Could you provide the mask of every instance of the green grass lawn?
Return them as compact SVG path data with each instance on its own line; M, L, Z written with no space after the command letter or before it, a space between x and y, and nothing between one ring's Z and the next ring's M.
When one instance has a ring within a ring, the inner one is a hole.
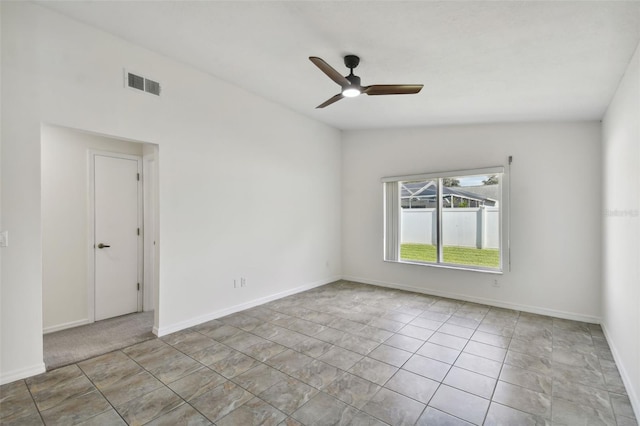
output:
M471 265L496 268L499 267L499 250L495 249L481 249L465 247L457 247L445 246L443 249L444 262L447 263L467 265ZM402 260L407 260L427 262L436 262L436 247L432 245L422 244L405 243L401 245L401 252L400 256Z

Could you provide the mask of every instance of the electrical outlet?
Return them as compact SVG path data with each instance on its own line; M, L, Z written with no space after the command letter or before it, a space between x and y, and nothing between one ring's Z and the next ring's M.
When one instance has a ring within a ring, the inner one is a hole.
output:
M237 280L235 279L234 278L233 283L234 288L237 288Z
M245 278L241 278L241 287L245 287L246 285L246 280Z
M0 247L8 247L8 231L1 231L0 234Z
M498 288L500 287L500 283L499 283L498 279L494 279L492 286Z

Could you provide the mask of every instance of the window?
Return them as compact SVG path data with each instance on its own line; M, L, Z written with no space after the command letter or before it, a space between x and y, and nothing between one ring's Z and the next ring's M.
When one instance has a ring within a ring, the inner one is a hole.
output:
M386 261L435 265L477 270L502 271L502 248L501 227L503 166L481 169L383 178L384 194L384 220L385 226L384 257Z

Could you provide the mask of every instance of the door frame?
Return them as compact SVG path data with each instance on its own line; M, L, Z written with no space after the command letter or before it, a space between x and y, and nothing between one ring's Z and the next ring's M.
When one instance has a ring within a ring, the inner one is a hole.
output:
M158 201L157 174L158 176L158 153L157 146L153 146L151 153L143 153L142 162L143 171L142 175L143 195L143 222L144 226L143 241L144 257L143 261L144 265L142 305L144 311L150 311L157 310L155 293L157 293L158 269L158 250L159 246L158 229L158 213L157 209Z
M137 294L137 312L143 311L143 296L144 288L143 284L144 272L144 237L143 186L143 176L142 157L140 156L115 152L95 150L88 150L88 217L89 228L87 246L88 254L87 283L87 293L88 319L90 323L95 322L95 212L95 156L103 156L136 161L137 165L137 172L141 178L137 181L138 189L138 226L140 229L140 235L137 240L138 283L140 283L140 289Z

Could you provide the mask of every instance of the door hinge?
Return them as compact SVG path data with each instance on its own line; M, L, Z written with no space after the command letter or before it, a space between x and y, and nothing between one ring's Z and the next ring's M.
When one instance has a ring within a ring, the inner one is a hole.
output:
M140 173L137 173L137 181L140 181Z
M140 283L137 283L137 291L140 291Z
M140 233L140 228L137 228L137 234L139 237Z

